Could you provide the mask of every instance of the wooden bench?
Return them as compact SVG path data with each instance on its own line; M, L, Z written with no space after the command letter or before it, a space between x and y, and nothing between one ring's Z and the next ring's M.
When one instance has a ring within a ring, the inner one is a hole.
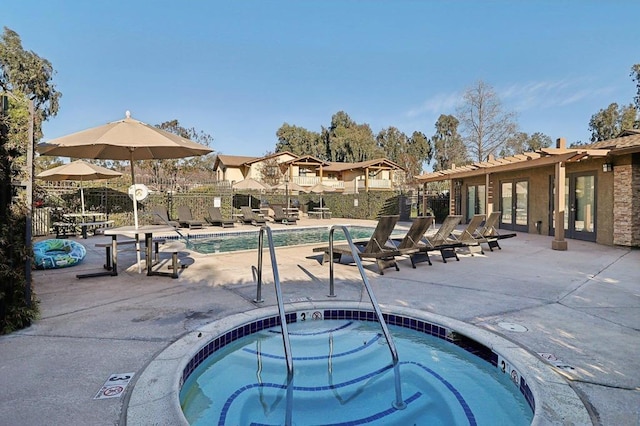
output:
M87 239L87 232L89 228L93 229L95 234L95 229L98 228L106 227L113 224L115 222L112 220L105 220L103 221L83 222L78 224L81 228L82 239Z
M322 212L320 211L310 211L307 213L310 218L312 217L317 219L321 219L322 217Z

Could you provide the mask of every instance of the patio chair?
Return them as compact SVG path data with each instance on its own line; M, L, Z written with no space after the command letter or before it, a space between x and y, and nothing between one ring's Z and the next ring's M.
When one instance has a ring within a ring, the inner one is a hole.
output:
M477 252L484 253L481 243L489 243L489 241L481 235L480 231L485 223L486 215L482 214L475 214L467 225L462 231L458 231L454 230L451 235L451 240L454 242L458 242L468 249L472 256Z
M242 217L243 223L247 224L251 224L255 226L260 226L266 223L266 219L263 217L257 214L252 211L251 207L247 206L241 206Z
M490 213L483 227L478 233L481 236L485 239L491 252L495 246L501 251L501 248L498 241L502 239L512 238L518 235L515 233L499 234L498 227L499 219L501 215L501 211L497 211Z
M274 211L274 215L272 217L275 222L290 225L296 224L297 220L297 215L292 215L285 213L282 207L278 205L273 205L272 207Z
M209 207L208 212L209 216L204 219L210 224L216 226L220 226L224 228L229 227L234 227L234 221L230 219L223 219L221 211L219 207Z
M152 222L153 225L168 225L172 226L176 228L180 227L180 224L176 221L171 220L169 217L167 208L160 206L151 206Z
M177 206L178 220L180 226L191 229L202 229L203 225L203 221L195 220L192 215L191 210L187 205Z
M393 238L389 240L389 243L403 255L409 256L413 268L416 268L416 263L423 261L427 261L431 264L427 255L420 250L422 243L420 242L423 236L433 223L433 216L422 216L414 219L409 230L407 232L403 238Z
M399 268L395 259L395 256L401 255L400 251L388 245L389 238L399 218L398 214L393 216L383 216L379 218L377 225L372 235L368 241L364 241L354 242L359 258L363 260L372 260L376 262L379 274L383 276L385 268L394 267L398 272ZM333 245L333 251L334 261L340 262L342 255L353 255L349 244ZM324 252L321 263L328 261L330 254L330 247L313 248L313 252Z
M459 260L456 249L463 246L463 243L451 239L451 236L454 230L461 220L463 216L459 215L448 215L445 219L439 229L432 235L426 235L421 239L420 252L425 254L428 259L429 251L439 251L442 257L444 263L446 263L448 258L455 258L458 262ZM430 258L428 260L429 264L431 264Z

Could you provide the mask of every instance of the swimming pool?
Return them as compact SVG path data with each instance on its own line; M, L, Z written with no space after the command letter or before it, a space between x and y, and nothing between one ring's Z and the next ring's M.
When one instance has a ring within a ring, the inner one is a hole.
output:
M300 425L413 424L452 425L504 424L515 425L531 425L535 401L524 377L507 361L490 350L444 327L397 315L386 315L399 354L402 395L405 406L402 410L395 407L394 374L388 349L372 311L325 309L287 314L295 372L293 383L293 424ZM278 321L274 318L241 326L207 346L215 350L209 355L199 354L185 370L180 400L187 421L192 425L218 424L273 425L284 424L286 404L286 370L279 327L266 327ZM465 350L470 348L484 356L478 357Z
M229 232L196 236L190 236L187 248L205 254L229 252L243 250L256 250L258 247L258 239L259 229L253 231ZM324 242L328 242L329 236L329 227L296 227L292 229L271 229L275 247L289 246ZM349 231L353 240L370 238L375 228L370 227L354 226L348 226ZM343 232L335 232L334 235L335 240L345 240Z

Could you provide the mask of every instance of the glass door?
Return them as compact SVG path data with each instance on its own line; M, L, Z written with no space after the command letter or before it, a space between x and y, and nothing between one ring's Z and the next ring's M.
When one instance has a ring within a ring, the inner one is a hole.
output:
M565 204L564 221L565 237L575 239L590 241L596 241L596 179L595 174L571 174L565 178ZM551 177L550 209L551 215L550 220L552 224L550 231L550 235L554 235L555 220L553 216L554 206L554 179Z
M595 192L595 174L589 174L587 175L571 175L566 178L565 183L565 188L566 192L565 199L566 206L565 217L565 224L566 236L569 238L591 241L596 241L595 224L596 201Z
M468 186L467 191L466 220L469 221L476 214L485 214L485 197L486 199L485 185L477 185L473 186Z
M501 182L500 191L500 207L502 212L500 228L524 232L528 232L528 180L514 180L512 181L505 181Z

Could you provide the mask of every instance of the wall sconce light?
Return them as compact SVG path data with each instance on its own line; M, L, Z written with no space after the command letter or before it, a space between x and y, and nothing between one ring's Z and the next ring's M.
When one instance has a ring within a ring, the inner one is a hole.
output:
M605 172L609 172L613 171L613 165L610 163L603 163L602 168L604 173Z

